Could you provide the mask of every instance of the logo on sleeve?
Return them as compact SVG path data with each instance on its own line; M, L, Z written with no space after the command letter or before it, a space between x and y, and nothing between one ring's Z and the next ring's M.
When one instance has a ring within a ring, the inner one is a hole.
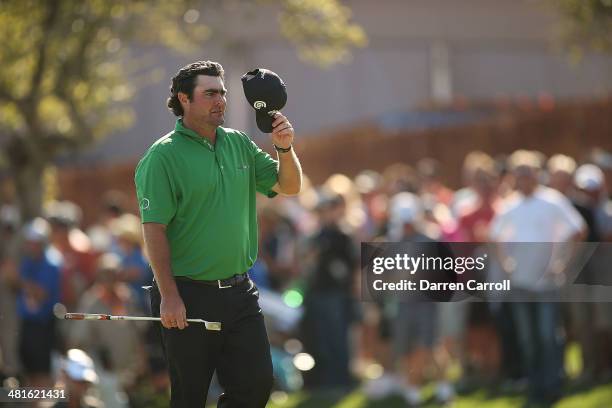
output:
M150 205L150 203L149 199L145 198L143 198L140 203L140 208L141 210L145 210L149 209Z

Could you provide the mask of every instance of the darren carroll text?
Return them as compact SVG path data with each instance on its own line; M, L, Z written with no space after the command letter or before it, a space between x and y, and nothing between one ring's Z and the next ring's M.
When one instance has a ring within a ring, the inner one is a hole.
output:
M475 280L469 280L466 282L431 282L427 280L421 280L417 282L406 280L401 280L398 282L385 282L381 280L375 280L373 283L373 289L377 291L444 291L448 290L455 291L462 291L466 290L473 291L511 291L511 285L510 280L504 280L501 282L479 282Z

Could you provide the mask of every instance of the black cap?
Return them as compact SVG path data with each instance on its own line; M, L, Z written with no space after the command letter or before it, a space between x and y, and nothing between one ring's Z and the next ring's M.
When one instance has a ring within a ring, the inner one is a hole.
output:
M265 133L271 133L273 118L271 114L282 109L285 105L287 100L286 86L280 77L275 73L269 70L261 68L256 69L248 72L242 76L242 80L243 88L246 98L251 106L256 110L256 120L258 128Z

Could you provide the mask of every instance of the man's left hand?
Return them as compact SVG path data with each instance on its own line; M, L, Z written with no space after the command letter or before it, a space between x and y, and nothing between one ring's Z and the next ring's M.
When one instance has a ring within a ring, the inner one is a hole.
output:
M288 148L292 145L294 137L294 130L291 124L285 116L280 112L276 112L274 116L274 120L272 124L273 130L271 134L272 142L277 146L281 148Z

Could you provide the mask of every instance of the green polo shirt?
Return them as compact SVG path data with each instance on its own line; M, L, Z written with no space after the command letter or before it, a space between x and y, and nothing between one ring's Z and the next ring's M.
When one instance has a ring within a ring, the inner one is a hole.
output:
M173 131L159 139L152 145L138 164L135 174L136 191L140 206L141 219L143 223L153 222L167 225L167 235L170 247L172 272L176 276L185 276L200 280L210 280L223 279L248 270L255 262L258 250L258 240L255 191L271 197L277 195L271 189L278 180L278 162L260 148L244 133L228 128L217 127L215 146L191 130L184 127L180 118Z

